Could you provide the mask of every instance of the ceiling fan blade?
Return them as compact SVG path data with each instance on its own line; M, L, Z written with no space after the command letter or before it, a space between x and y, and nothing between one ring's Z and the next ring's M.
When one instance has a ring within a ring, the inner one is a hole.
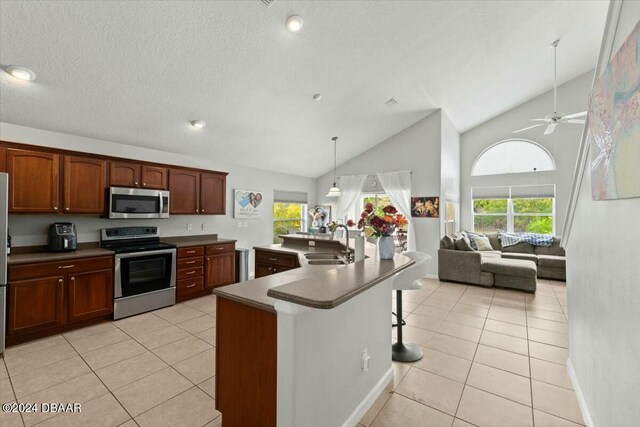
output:
M547 122L551 122L551 120L546 118L542 119L531 119L531 121L538 121Z
M547 135L553 133L557 125L557 123L552 123L548 125L544 133L544 135Z
M525 131L536 127L544 125L545 124L538 124L531 126L512 132L513 134Z
M588 111L584 111L582 112L576 113L564 116L563 118L566 119L572 119L574 118L586 116L588 113Z
M578 124L585 124L586 120L582 119L571 119L569 120L563 120L567 123Z

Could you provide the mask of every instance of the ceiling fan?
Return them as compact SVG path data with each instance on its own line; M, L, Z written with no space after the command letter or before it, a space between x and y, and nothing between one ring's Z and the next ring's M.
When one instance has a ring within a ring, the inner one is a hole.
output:
M554 112L540 119L533 119L530 121L538 121L544 123L540 123L514 131L513 134L517 133L541 126L547 125L543 135L548 135L554 132L555 128L562 123L578 124L585 125L585 119L580 119L580 117L584 117L587 115L587 111L566 115L557 112L557 61L556 54L558 45L561 40L555 40L551 45L554 49Z

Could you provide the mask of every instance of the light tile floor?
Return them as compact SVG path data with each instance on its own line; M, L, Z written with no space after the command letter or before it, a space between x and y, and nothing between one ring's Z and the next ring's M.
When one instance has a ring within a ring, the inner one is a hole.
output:
M403 340L420 345L424 351L423 360L410 364L394 363L395 379L360 422L360 426L382 427L387 426L508 427L525 426L546 427L583 426L583 421L566 367L568 355L566 289L565 282L539 280L535 296L516 291L477 287L424 279L422 290L404 292L403 307L406 323Z
M413 364L394 363L395 379L360 422L360 426L491 426L577 426L583 423L566 369L567 347L566 288L564 283L540 280L536 296L514 291L488 289L425 279L423 289L404 293L405 339L423 346L426 357ZM222 417L215 409L215 296L208 296L149 313L81 329L8 349L0 365L0 401L5 402L82 402L82 414L0 414L1 426L218 426Z
M82 404L82 412L62 414L42 413L0 413L0 423L3 427L18 426L154 426L221 426L221 414L215 410L215 296L207 296L167 308L117 321L104 323L7 349L0 364L0 401L5 402L77 402Z

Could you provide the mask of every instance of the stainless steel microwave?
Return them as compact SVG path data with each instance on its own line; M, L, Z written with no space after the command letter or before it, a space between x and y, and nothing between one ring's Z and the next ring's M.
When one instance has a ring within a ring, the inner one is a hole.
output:
M153 190L132 188L110 187L108 194L108 218L113 219L132 219L169 218L169 212L170 192L162 190Z

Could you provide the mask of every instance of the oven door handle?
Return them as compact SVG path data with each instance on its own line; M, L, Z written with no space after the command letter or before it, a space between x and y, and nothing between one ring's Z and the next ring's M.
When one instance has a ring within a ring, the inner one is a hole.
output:
M161 191L158 191L159 205L159 207L158 218L162 218L163 212L163 196Z
M149 251L116 254L115 256L116 260L120 259L136 257L152 255L167 254L171 254L175 256L176 250L175 248L173 249L169 249Z

